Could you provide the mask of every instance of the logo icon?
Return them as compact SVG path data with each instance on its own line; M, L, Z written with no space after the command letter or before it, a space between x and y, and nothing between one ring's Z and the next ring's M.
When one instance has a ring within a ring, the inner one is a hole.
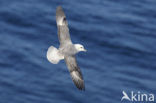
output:
M123 95L122 99L120 100L122 101L124 99L131 101L131 99L130 99L125 91L122 91Z

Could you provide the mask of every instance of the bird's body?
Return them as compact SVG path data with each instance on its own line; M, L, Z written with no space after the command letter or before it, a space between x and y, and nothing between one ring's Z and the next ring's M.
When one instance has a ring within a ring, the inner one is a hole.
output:
M82 45L80 44L73 44L70 38L69 30L68 28L68 24L64 13L62 7L58 6L60 7L57 7L56 14L56 19L58 31L58 36L60 43L60 47L58 49L53 46L50 46L47 52L47 58L51 63L56 64L61 60L63 60L64 59L66 63L70 73L73 81L76 86L81 90L83 89L83 90L85 89L84 82L81 71L80 70L80 69L77 64L75 54L81 51L86 51Z
M77 51L74 45L72 44L66 46L59 48L59 49L63 55L67 56L70 55L74 55L78 52Z

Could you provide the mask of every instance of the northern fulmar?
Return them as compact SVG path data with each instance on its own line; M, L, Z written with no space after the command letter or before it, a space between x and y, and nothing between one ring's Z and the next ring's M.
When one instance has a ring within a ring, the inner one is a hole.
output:
M83 45L79 44L73 44L70 37L68 25L66 18L66 17L63 10L61 6L58 6L56 10L56 20L58 32L58 36L60 44L59 48L58 49L53 46L50 46L48 49L47 53L47 57L48 61L54 64L57 64L59 61L64 59L70 73L72 79L77 88L81 90L85 90L85 87L83 77L79 67L77 64L76 58L75 54L76 54L81 51L87 52L86 51L86 50Z

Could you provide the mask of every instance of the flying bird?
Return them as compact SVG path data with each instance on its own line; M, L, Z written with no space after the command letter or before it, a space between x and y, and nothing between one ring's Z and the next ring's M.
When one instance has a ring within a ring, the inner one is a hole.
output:
M76 56L75 56L78 52L82 51L86 52L86 50L83 45L79 44L73 44L71 40L68 26L68 22L67 22L65 14L61 6L58 6L56 10L56 20L58 32L58 37L60 44L59 48L58 49L53 46L48 47L47 56L48 61L54 64L58 64L60 60L65 60L65 62L67 66L71 76L72 80L78 89L83 90L85 90L85 87L83 77L80 69L77 63Z

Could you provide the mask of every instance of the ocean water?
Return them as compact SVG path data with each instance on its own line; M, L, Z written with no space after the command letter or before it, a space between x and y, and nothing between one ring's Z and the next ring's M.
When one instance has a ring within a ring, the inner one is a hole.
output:
M129 93L132 91L150 94L151 93L156 95L156 33L156 0L61 0L1 0L0 3L0 103L120 103L123 95L122 91ZM71 79L64 61L62 61L56 65L49 63L46 58L46 54L48 47L52 45L59 48L59 44L57 36L57 30L55 16L56 7L60 5L63 7L68 20L72 41L75 43L82 43L88 51L85 53L82 52L77 55L77 60L82 72L85 82L86 91L80 91L76 88ZM127 102L125 99L123 102Z

